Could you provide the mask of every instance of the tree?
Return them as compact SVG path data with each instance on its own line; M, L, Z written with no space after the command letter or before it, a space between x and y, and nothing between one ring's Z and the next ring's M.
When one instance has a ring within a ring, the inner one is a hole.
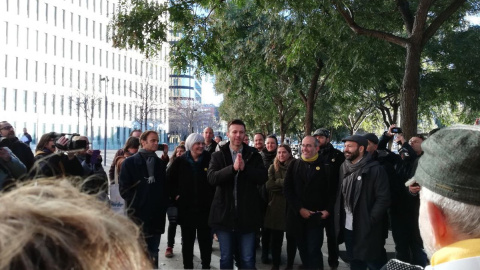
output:
M446 0L442 1L426 0L413 1L403 0L396 0L394 6L388 2L380 4L376 2L362 1L352 1L348 2L337 0L331 0L347 24L356 34L368 36L389 42L405 48L405 70L400 95L400 104L401 124L404 133L407 138L417 133L418 106L422 52L428 42L450 18L454 22L459 22L465 11L456 14L455 18L451 18L468 1L464 0ZM388 14L393 7L397 10L398 14ZM472 1L467 6L476 2Z
M79 118L81 113L85 118L85 135L88 136L89 130L90 126L90 141L93 142L94 140L94 134L93 123L94 113L97 106L100 106L101 101L101 97L94 91L88 91L87 89L83 90L77 89L75 92L76 97L75 99L77 103L75 107L77 111Z
M132 93L136 96L136 101L132 102L135 106L135 116L134 121L138 123L140 127L140 129L147 130L149 129L149 124L153 126L162 122L159 116L159 112L163 109L160 101L159 103L160 96L159 89L150 83L149 76L147 75L140 84L140 88L132 89Z

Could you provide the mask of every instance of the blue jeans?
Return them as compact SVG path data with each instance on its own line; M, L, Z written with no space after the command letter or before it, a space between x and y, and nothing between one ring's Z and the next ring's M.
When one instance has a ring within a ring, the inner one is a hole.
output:
M319 224L317 225L309 224L303 227L303 231L301 237L297 239L297 244L299 252L303 265L305 269L323 269L323 255L321 249L323 244L324 230L324 226Z
M354 241L354 236L353 231L345 229L344 230L344 238L347 254L347 256L350 260L350 269L353 270L367 270L367 268L370 270L380 270L387 262L386 258L386 254L380 258L376 261L362 261L357 259L353 259L353 249L355 244Z
M255 232L247 233L243 233L234 231L230 231L216 230L217 237L220 245L221 256L220 261L220 269L233 269L233 259L236 248L238 249L240 258L239 259L240 264L239 267L241 269L255 269ZM235 247L236 243L237 247Z

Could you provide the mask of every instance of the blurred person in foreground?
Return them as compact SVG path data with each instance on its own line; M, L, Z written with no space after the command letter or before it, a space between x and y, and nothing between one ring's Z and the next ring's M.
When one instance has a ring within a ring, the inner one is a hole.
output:
M0 195L0 270L31 270L50 269L54 270L73 269L81 270L102 269L126 269L139 270L152 268L140 241L140 232L137 226L127 218L110 211L108 205L95 200L89 195L79 192L79 188L73 186L69 180L65 179L49 180L43 178L35 181L24 183L7 192Z
M479 269L480 263L480 183L479 179L480 171L480 127L460 125L441 129L426 140L422 145L424 153L420 159L413 180L421 186L420 197L420 212L419 219L420 231L426 251L430 259L430 265L425 268L431 270L442 270L446 269L463 270ZM408 269L424 269L419 266L415 266L396 260L391 260L383 269L399 270Z
M27 173L31 169L34 163L34 156L30 147L18 139L15 134L15 130L13 126L9 122L5 121L0 121L0 147L8 147L15 155L27 168Z
M141 147L137 153L124 161L120 172L119 181L119 189L122 197L126 203L128 216L135 222L142 227L149 254L155 267L158 267L158 257L160 238L164 232L165 226L166 210L168 206L168 195L166 179L166 168L167 162L159 158L156 153L159 141L158 133L152 130L143 132L140 138ZM166 151L168 154L168 146L164 144L164 156Z
M204 149L205 145L204 139L201 134L192 133L187 138L185 144L187 152L175 159L167 171L170 197L175 200L178 208L178 213L177 222L181 227L183 264L185 269L194 269L194 247L195 239L197 239L200 250L200 254L202 269L210 269L211 256L212 250L212 239L211 230L207 223L215 189L209 183L207 177L207 172L211 156L209 152Z
M8 147L0 147L0 190L14 182L20 177L24 175L27 171L25 166L13 153Z

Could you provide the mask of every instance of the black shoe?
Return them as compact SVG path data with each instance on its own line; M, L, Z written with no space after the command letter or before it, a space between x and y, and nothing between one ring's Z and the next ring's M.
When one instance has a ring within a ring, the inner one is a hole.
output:
M261 262L264 264L269 264L270 262L270 258L269 260L268 256L262 256L261 258Z

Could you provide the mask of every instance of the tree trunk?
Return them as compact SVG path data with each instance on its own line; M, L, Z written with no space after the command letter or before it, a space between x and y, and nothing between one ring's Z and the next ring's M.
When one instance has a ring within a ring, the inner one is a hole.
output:
M417 133L417 129L419 88L420 61L421 59L421 46L410 43L407 47L406 64L404 77L400 97L400 104L401 126L404 136L407 140Z

